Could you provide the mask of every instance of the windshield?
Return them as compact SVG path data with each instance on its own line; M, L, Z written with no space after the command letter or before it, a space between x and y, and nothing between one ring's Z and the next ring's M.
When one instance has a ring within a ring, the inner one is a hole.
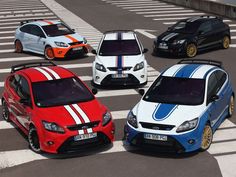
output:
M74 34L74 31L68 27L61 23L60 24L56 24L44 26L42 26L43 29L47 35L47 36L52 37L66 35L70 34Z
M110 56L127 55L139 55L141 53L140 50L139 46L136 40L104 40L100 48L99 55L104 56Z
M152 102L161 103L173 104L186 105L197 105L202 104L204 100L205 84L205 80L203 79L183 78L169 77L160 76L153 84L147 92L144 97L143 100Z
M170 31L180 33L195 33L198 28L198 24L193 22L191 22L181 21L177 23L171 27L168 31Z
M94 97L91 93L86 87L78 78L74 77L70 78L54 80L33 83L32 86L35 103L38 107L49 107L53 106L66 105L81 102L89 101L94 99Z

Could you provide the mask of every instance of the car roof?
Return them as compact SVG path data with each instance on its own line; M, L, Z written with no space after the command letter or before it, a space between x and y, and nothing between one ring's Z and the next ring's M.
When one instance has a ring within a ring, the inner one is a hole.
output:
M199 16L195 17L189 18L185 20L186 22L195 23L201 24L202 23L213 19L217 19L222 20L222 19L216 16Z
M28 63L24 64L16 65L12 67L12 73L23 75L27 77L32 82L38 82L52 80L67 78L76 76L72 73L72 72L62 67L58 66L57 67L54 63L52 64L45 64L49 62L41 62L37 63Z
M46 26L55 24L59 24L63 23L59 20L49 20L41 19L37 19L35 20L29 20L21 21L21 25L32 24L40 26Z
M135 32L130 30L115 30L113 31L108 31L104 33L104 40L131 40L136 39L135 34Z
M221 69L221 65L220 62L215 61L218 63L204 62L179 62L178 64L174 65L166 70L162 73L162 76L172 77L185 78L186 78L205 79L212 71L219 69ZM184 61L195 61L193 60L181 60ZM206 60L196 60L199 61L208 61ZM213 60L208 60L211 61Z

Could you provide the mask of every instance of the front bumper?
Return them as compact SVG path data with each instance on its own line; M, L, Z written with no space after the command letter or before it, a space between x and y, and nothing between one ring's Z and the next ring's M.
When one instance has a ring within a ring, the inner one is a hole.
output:
M117 74L117 72L116 71L112 71L106 70L108 71L104 72L94 69L93 76L93 80L94 84L98 85L107 86L112 86L110 85L117 86L135 85L139 85L146 84L147 80L147 72L145 68L142 69L137 71L133 71L132 69L129 71L123 71L122 74L127 74L127 77L114 78L113 76Z
M80 56L85 54L88 53L88 52L91 47L87 44L79 44L81 45L76 45L70 46L66 48L58 47L53 48L53 50L55 58L62 58L69 57Z
M74 136L78 135L78 130L68 130L63 134L51 132L44 130L43 130L42 134L39 135L40 140L40 144L41 150L50 153L70 153L74 152L88 149L90 147L95 147L99 145L106 144L110 143L114 141L114 124L111 120L106 126L100 126L93 128L93 132L97 132L97 137L89 139L77 141L74 141Z
M164 151L179 152L177 153L184 152L190 152L198 150L201 147L202 131L200 128L197 128L192 131L184 133L184 134L177 135L173 135L161 134L159 135L166 135L167 137L167 141L154 140L146 139L144 137L144 133L150 133L148 132L142 132L138 131L129 125L127 124L125 127L125 136L126 140L129 144L138 146L143 147L153 147L159 150Z
M158 53L167 53L178 56L181 55L185 55L186 51L186 47L184 42L184 44L177 44L175 45L168 43L165 42L163 46L162 43L164 42L154 42L153 49L153 53L157 54Z

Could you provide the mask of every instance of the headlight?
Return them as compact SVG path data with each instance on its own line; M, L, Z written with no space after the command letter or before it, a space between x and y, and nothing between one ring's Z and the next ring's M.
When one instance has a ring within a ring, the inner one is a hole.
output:
M111 120L112 117L110 112L106 112L103 116L103 120L102 125L104 126L108 124Z
M186 121L179 126L176 131L178 133L194 129L197 125L198 123L198 118L195 118L195 119L188 121Z
M136 71L144 68L144 62L143 62L136 64L133 70Z
M57 46L62 47L68 47L68 45L66 43L62 42L54 42Z
M103 72L106 72L106 69L102 64L96 63L95 66L96 69Z
M55 123L50 122L42 121L44 128L49 131L60 133L64 133L65 132L64 129Z
M137 118L136 117L133 113L134 112L130 111L127 117L127 120L130 125L136 128L138 128Z
M186 41L184 40L174 40L172 44L174 45L181 44L182 44Z
M87 39L85 38L83 38L83 43L86 44L87 44Z

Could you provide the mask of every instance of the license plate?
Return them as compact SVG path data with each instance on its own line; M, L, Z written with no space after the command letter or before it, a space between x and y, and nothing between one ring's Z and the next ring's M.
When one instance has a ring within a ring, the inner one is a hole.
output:
M82 49L82 47L77 47L72 49L73 51L77 51Z
M112 78L127 78L128 76L128 74L114 74L113 73Z
M166 135L162 135L154 134L145 133L144 135L144 139L156 140L163 141L167 141L167 136Z
M160 43L159 46L160 49L168 49L168 46L164 43Z
M88 134L83 134L74 136L74 141L78 141L87 139L91 139L97 137L97 133L90 133Z

